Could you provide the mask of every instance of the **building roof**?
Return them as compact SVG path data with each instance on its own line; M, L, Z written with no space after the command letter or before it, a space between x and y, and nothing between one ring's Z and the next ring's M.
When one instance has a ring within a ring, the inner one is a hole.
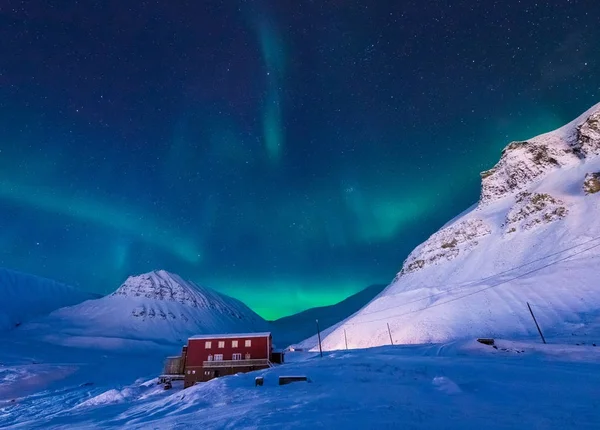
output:
M247 338L266 337L271 336L271 332L262 332L258 333L240 333L218 334L210 334L196 335L189 338L189 340L202 340L207 339L205 340L214 339L240 339Z

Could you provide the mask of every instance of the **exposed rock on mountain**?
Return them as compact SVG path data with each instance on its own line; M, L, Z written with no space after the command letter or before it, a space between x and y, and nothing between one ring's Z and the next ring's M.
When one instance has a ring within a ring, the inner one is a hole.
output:
M467 253L474 249L479 243L477 239L487 236L491 233L490 228L480 219L467 219L458 223L445 228L432 235L428 240L414 250L409 256L405 262L402 269L401 274L411 273L433 264L454 259L459 255Z
M596 172L594 173L590 173L586 174L584 181L583 189L586 194L592 194L597 193L600 189L600 172Z
M501 198L513 192L525 189L548 173L558 168L577 165L587 158L600 154L600 112L596 112L593 108L572 122L557 130L525 141L511 143L503 150L500 161L491 169L481 174L482 183L480 206Z
M510 210L508 214L504 225L506 233L512 233L521 230L526 230L564 218L568 213L568 209L564 206L564 202L556 199L546 193L538 193L522 192L516 195L516 203Z
M600 181L600 170L600 103L570 123L555 131L525 141L508 144L495 168L483 173L480 202L454 219L413 251L390 286L358 312L326 332L321 346L327 349L360 348L387 344L442 342L466 337L537 336L526 303L531 303L547 337L565 335L581 329L600 315L600 291L597 268L600 251ZM302 347L316 347L316 337L301 343Z
M264 331L268 326L265 321L240 301L183 279L177 275L162 270L130 277L113 293L108 296L56 311L45 318L23 328L44 328L72 336L116 338L179 343L191 335L207 333Z

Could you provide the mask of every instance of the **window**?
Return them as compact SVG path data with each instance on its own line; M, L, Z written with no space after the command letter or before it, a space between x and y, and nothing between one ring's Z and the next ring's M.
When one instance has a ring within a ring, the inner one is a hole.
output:
M233 340L232 343L232 348L237 348L238 346L238 340Z
M223 361L223 354L215 354L214 357L214 361Z
M205 349L210 349L211 347L211 341L206 341L205 344Z
M250 353L246 353L245 355L245 359L248 360L252 357L251 356Z
M232 359L235 360L241 360L242 358L242 354L240 353L236 353L232 354Z
M213 355L211 354L212 355L208 355L208 357L207 361L213 361Z
M192 370L192 374L195 374L197 372L194 370Z
M251 340L245 340L245 347L251 347Z
M225 346L225 342L223 341L218 341L218 348L224 348Z
M189 369L187 372L188 375L192 373L191 372Z

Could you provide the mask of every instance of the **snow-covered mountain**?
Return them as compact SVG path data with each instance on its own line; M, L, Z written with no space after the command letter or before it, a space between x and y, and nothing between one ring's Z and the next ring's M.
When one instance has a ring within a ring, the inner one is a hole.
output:
M0 331L12 329L33 318L47 314L59 308L74 305L97 296L52 280L2 268L0 268Z
M347 340L349 348L366 347L385 344L440 342L458 338L480 336L525 336L538 335L527 306L528 301L550 340L553 333L579 331L600 314L600 174L600 103L570 123L555 131L521 142L509 143L496 166L482 174L482 190L478 204L451 221L411 253L393 282L376 298L325 336L323 344L324 349L343 349ZM315 338L306 340L303 346L315 346Z
M370 301L385 288L385 285L372 285L334 305L311 308L293 315L287 316L271 322L272 330L274 334L274 340L278 346L284 347L301 341L313 335L316 331L316 320L319 320L319 325L323 330L343 320L357 311Z
M77 336L88 339L109 338L145 341L149 340L170 343L180 343L193 334L235 331L259 331L267 328L267 323L240 301L189 281L185 281L177 275L162 270L136 276L131 276L113 293L100 299L87 301L78 305L58 310L48 317L25 326L23 330L39 330L44 328L70 336L70 342Z

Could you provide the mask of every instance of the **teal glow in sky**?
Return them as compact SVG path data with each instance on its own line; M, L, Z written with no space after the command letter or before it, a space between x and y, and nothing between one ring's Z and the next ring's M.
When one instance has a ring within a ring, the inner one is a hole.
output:
M285 74L285 54L283 42L280 36L276 34L273 28L265 21L258 28L261 51L265 66L267 78L266 98L264 102L263 123L263 139L265 143L269 158L274 161L278 161L284 148L285 138L281 94L283 89Z
M97 292L110 293L129 275L163 268L241 299L267 319L335 302L369 285L392 280L410 251L438 228L479 199L479 173L495 165L506 143L530 137L563 125L600 100L600 33L594 1L476 2L461 0L445 5L416 2L375 2L209 1L175 5L171 2L135 3L126 8L115 0L96 3L92 8L78 2L10 1L0 9L0 246L0 266L49 277Z

